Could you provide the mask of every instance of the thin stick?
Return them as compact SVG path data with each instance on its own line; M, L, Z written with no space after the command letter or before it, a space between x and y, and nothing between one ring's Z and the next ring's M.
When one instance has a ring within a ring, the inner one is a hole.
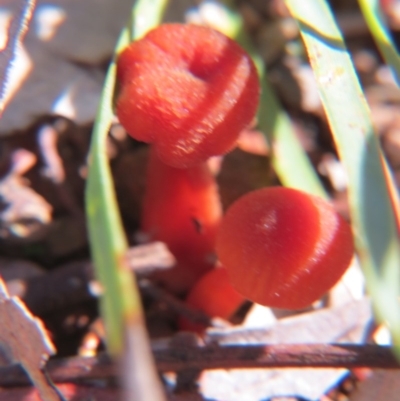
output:
M241 345L221 346L217 344L201 345L188 345L183 341L181 346L170 344L178 342L174 341L170 343L153 345L153 351L159 372L199 369L268 368L312 367L317 368L349 368L363 367L389 369L400 369L400 364L395 358L390 348L376 345L322 344L290 345L286 344L276 345ZM47 364L47 370L53 381L57 383L99 379L109 379L117 376L117 369L108 356L104 354L91 358L75 357L71 358L52 360ZM0 387L6 387L28 385L29 381L22 369L18 366L0 367Z

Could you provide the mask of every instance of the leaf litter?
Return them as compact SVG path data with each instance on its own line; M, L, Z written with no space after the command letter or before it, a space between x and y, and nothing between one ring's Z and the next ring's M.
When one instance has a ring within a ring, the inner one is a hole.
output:
M51 355L54 355L56 351L41 321L32 315L19 298L15 297L9 297L4 281L0 278L0 343L2 346L3 355L4 353L11 363L20 363L37 389L43 400L50 401L58 401L62 400L59 393L44 372L45 363Z

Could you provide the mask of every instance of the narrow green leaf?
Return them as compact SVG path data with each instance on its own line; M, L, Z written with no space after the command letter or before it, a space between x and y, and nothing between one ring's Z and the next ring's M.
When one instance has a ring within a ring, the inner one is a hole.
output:
M350 57L344 45L342 37L331 11L325 0L315 0L304 2L293 0L285 0L287 6L298 23L318 85L321 98L330 124L337 148L349 178L349 200L352 224L357 252L366 277L367 285L378 319L386 323L390 328L399 357L400 355L400 312L399 305L400 283L400 254L395 215L392 206L388 188L388 182L383 169L384 163L378 139L374 132L368 108Z
M138 290L134 276L125 265L125 257L127 245L118 208L110 169L106 153L106 140L113 116L113 101L116 79L116 63L114 58L108 70L93 131L89 157L88 176L86 188L86 211L91 249L97 276L103 287L104 293L101 298L101 309L106 328L108 350L114 355L119 357L124 391L123 399L142 401L165 401L163 391L153 362ZM161 19L168 0L140 0L134 5L130 24L121 34L116 49L116 55L133 39L138 38L157 25Z
M109 68L101 98L98 116L95 122L89 156L88 175L86 187L86 209L90 243L97 276L104 288L104 294L101 299L102 311L106 326L108 347L112 353L121 353L123 346L123 326L125 310L139 310L138 299L135 299L136 289L130 294L123 295L120 290L121 282L125 281L127 287L134 287L135 284L130 274L121 266L127 245L118 211L111 175L105 148L105 140L113 117L112 106L112 99L114 91L116 63L112 62ZM121 276L125 276L126 280Z
M115 354L121 354L123 350L126 325L131 322L141 321L142 315L140 300L134 277L130 271L126 269L124 259L127 248L127 243L122 226L109 165L106 153L106 140L113 116L113 100L115 84L116 64L114 58L108 70L101 97L97 116L94 127L90 150L86 194L86 207L89 235L92 253L97 275L104 290L104 294L101 299L101 306L107 333L107 340L109 351ZM134 6L132 15L133 29L125 29L120 36L117 46L116 53L128 44L132 35L136 39L160 22L167 0L139 0Z
M378 0L358 0L362 12L369 28L380 51L386 62L391 68L398 85L400 84L400 57L393 42L381 12L381 8Z

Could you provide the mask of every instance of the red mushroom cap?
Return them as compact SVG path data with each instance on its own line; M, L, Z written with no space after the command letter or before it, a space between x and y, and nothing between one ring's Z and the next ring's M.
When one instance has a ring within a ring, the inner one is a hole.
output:
M217 253L222 263L227 269L233 286L243 295L249 299L263 305L282 308L299 309L307 306L318 299L338 281L350 263L354 250L350 227L328 202L318 197L310 195L294 189L279 187L272 187L255 191L242 197L231 206L222 221L217 236Z
M151 31L142 39L131 44L120 56L118 62L118 74L121 84L121 89L117 102L116 109L120 122L135 139L153 144L160 159L171 166L179 168L185 168L205 160L211 156L227 153L233 147L241 130L250 124L256 112L259 96L259 83L255 67L251 59L238 44L220 33L211 29L194 25L165 24Z

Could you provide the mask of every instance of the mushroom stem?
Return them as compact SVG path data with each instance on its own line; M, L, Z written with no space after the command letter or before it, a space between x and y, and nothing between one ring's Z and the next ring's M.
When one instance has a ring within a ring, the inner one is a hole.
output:
M201 163L187 169L178 169L167 165L160 161L155 151L151 148L147 174L147 182L142 213L142 230L151 240L164 241L178 262L175 267L166 271L156 272L153 277L167 288L176 293L184 293L206 272L212 269L215 263L215 241L216 233L222 214L222 209L216 182L206 163Z

